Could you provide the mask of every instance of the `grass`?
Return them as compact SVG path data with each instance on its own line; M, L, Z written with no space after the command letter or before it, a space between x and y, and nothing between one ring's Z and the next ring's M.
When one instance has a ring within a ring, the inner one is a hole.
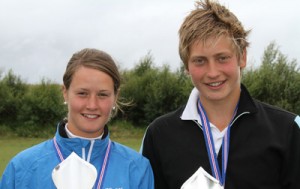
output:
M44 138L30 138L20 137L8 134L4 136L0 136L0 173L0 178L7 164L10 160L14 156L21 151L34 145L53 137L54 133L48 135L52 137ZM131 125L125 122L116 122L112 124L114 125L109 126L110 136L112 140L120 143L132 148L137 151L139 150L144 133L145 129L132 127Z

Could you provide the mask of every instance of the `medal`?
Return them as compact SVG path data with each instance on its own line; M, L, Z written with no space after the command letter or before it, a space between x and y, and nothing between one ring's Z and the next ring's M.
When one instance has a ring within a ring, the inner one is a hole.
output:
M101 189L101 187L104 175L106 170L109 157L111 145L111 140L109 140L105 155L101 170L101 171L98 178L97 189ZM63 162L65 160L58 145L55 137L54 136L53 141L54 147L56 151L56 153L61 162ZM74 153L73 151L72 153Z

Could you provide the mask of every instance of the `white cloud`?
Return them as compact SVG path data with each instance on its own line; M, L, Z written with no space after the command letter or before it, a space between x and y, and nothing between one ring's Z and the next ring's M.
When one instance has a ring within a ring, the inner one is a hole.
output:
M120 63L122 68L130 69L150 50L157 66L168 62L174 69L179 67L180 61L178 54L178 30L184 18L194 7L194 1L170 0L125 0L66 0L62 1L28 0L24 1L14 0L0 0L0 58L0 68L6 70L11 69L29 82L39 82L41 78L45 77L57 82L61 83L63 73L68 60L74 52L86 47L98 48L108 52ZM290 58L295 58L300 62L300 54L298 48L300 29L300 16L296 9L300 4L298 0L288 0L284 1L276 0L241 0L237 1L229 0L218 0L233 11L247 28L252 29L250 37L251 46L249 50L249 59L259 63L263 51L270 42L275 40L280 47L280 50Z

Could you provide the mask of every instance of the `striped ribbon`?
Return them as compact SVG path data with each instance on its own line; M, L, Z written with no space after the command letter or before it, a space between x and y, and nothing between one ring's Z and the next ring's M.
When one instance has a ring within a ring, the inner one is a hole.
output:
M111 144L111 140L109 140L108 146L106 152L105 157L103 162L101 171L98 182L97 189L100 189L101 187L102 181L106 170L106 166L108 161L110 150Z
M98 180L97 189L100 189L102 184L102 183L105 173L106 170L109 157L111 145L111 140L109 139L108 145L106 151L102 166L100 176L99 174ZM55 136L53 139L53 143L56 150L57 155L61 161L64 161L64 158L58 145Z
M227 167L229 150L230 134L230 128L232 124L233 119L235 116L237 112L237 107L239 106L236 106L233 116L228 126L227 131L223 139L222 144L222 173L221 175L220 168L218 162L213 139L209 121L208 117L200 101L200 99L198 99L198 101L197 106L199 115L203 125L204 135L207 150L210 164L211 166L213 176L218 180L223 187L225 185L226 171Z

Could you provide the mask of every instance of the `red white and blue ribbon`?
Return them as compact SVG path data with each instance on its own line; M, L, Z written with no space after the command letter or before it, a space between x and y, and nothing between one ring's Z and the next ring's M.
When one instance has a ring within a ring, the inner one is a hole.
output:
M97 189L101 189L102 182L104 177L108 162L110 152L111 144L111 140L109 139L108 145L106 151L102 166L101 171L97 180L98 180ZM55 137L53 138L53 142L58 158L59 156L60 161L64 161L64 158L58 145Z
M101 188L102 180L103 182L103 177L104 177L107 165L110 151L111 144L111 140L109 140L108 146L106 152L104 160L102 166L101 172L99 176L98 184L97 185L97 189L100 189Z
M218 180L223 187L225 185L226 173L227 166L228 160L229 149L230 137L230 128L234 117L235 117L237 110L237 105L234 112L234 113L230 122L228 126L227 131L223 139L222 146L222 169L221 171L218 162L213 139L209 121L208 117L200 101L200 99L198 99L198 101L197 106L199 115L203 125L203 131L207 150L211 167L213 176Z

